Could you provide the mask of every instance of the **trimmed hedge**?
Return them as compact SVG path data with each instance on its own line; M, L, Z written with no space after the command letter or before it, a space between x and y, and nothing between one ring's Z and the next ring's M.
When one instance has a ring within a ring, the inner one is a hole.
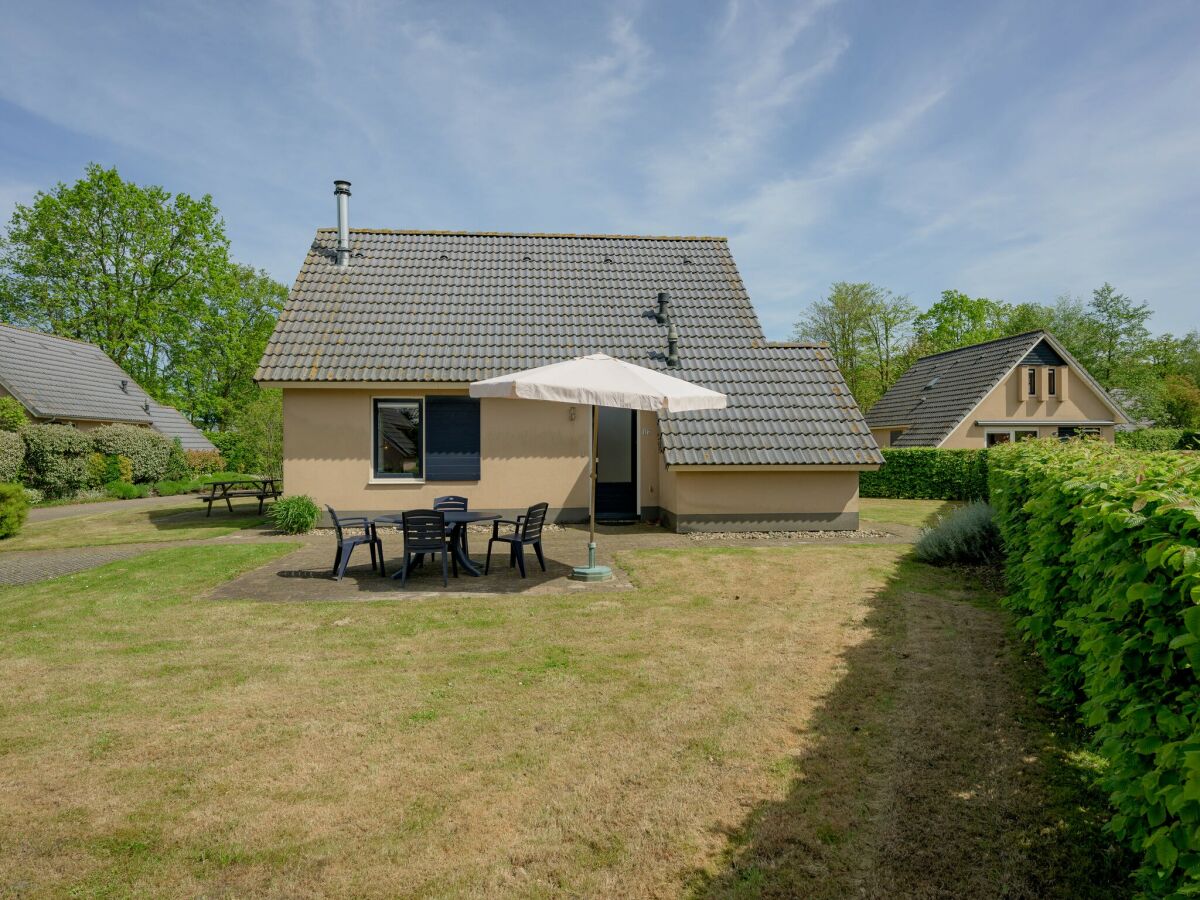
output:
M166 475L171 459L173 442L161 434L149 428L122 424L101 426L90 432L95 450L100 453L127 457L132 465L132 480L136 483L152 483L163 479Z
M1047 662L1051 697L1066 709L1076 706L1083 722L1094 730L1095 749L1109 762L1101 778L1115 811L1108 825L1114 834L1144 856L1139 875L1144 890L1153 896L1200 891L1200 625L1200 455L1122 451L1105 443L1035 441L995 448L990 455L991 500L1008 554L1007 572L1011 593L1005 602L1018 617L1018 628Z
M987 450L920 448L884 448L882 452L885 462L879 471L860 473L860 496L872 498L930 499L973 501L987 498Z
M22 473L25 456L25 444L20 434L8 431L0 430L0 482L16 482Z
M196 476L209 475L222 470L225 465L220 452L216 450L187 450L183 452L191 475Z
M1116 445L1123 448L1150 451L1159 451L1183 449L1200 449L1200 432L1171 428L1145 428L1134 431L1116 433L1115 438Z
M88 485L88 459L93 447L91 436L71 426L51 424L37 424L24 427L21 432L25 446L25 468L27 480L31 486L43 491L48 497L59 497L71 494Z
M17 534L26 519L29 505L22 486L15 483L0 483L0 540Z

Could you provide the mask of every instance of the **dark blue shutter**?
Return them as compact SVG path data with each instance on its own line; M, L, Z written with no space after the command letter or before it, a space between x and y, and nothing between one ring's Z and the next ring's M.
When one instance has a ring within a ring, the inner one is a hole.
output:
M480 408L478 399L463 397L448 397L426 396L425 423L425 478L430 481L478 481L480 477L481 442L480 437Z

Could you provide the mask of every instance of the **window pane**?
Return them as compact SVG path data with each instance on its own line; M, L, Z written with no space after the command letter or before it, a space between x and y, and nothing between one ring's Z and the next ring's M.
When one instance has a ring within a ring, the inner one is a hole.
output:
M1032 396L1036 395L1036 369L1030 368L1027 373L1028 387L1027 395Z
M1048 383L1047 391L1049 395L1056 395L1056 371L1054 368L1050 368L1047 373Z
M1015 433L1015 440L1018 442L1026 440L1036 439L1039 433L1035 430L1017 430Z
M986 435L986 445L989 447L999 444L1005 444L1010 442L1010 435L1006 432L994 432Z
M375 438L376 444L375 469L376 475L420 477L421 473L421 406L419 401L377 401L375 408Z

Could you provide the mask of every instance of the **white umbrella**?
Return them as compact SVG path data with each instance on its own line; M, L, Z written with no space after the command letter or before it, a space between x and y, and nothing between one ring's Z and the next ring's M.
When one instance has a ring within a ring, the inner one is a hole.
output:
M583 580L602 580L611 576L610 569L595 564L595 522L597 463L598 407L605 406L638 410L673 412L726 408L726 395L601 353L588 356L483 380L470 385L469 392L471 397L544 400L592 406L592 425L589 562L588 567L576 567L573 577Z

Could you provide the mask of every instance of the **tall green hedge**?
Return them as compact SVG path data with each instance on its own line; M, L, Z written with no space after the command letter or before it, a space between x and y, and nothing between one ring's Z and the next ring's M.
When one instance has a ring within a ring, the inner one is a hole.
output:
M87 463L94 444L88 434L68 425L38 424L24 427L21 432L25 446L25 463L26 479L31 486L44 492L48 497L59 497L69 495L88 485L89 475Z
M987 450L920 448L884 448L882 452L885 462L879 471L860 473L860 493L862 497L879 498L959 500L968 501L987 498Z
M133 481L137 483L152 483L163 479L166 475L171 462L173 444L171 440L152 429L132 425L114 424L97 428L90 433L95 451L107 455L123 456L131 460Z
M0 482L16 482L19 478L23 469L25 454L25 445L21 436L14 432L0 430Z
M1046 661L1055 699L1063 706L1077 705L1082 721L1094 730L1095 747L1109 763L1101 779L1115 809L1109 826L1115 835L1145 855L1139 875L1148 895L1200 894L1200 615L1200 456L1171 452L1130 452L1099 442L1036 442L993 448L990 455L991 500L1006 547L1010 595L1006 602L1018 617L1018 627Z
M1146 428L1133 431L1115 433L1115 443L1120 448L1153 451L1184 449L1200 449L1200 432L1182 429L1168 428Z

